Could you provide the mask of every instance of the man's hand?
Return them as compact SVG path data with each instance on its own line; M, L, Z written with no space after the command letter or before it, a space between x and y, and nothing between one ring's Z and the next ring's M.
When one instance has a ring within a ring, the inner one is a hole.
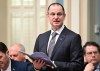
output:
M36 70L40 70L45 64L45 62L43 60L39 59L40 60L35 60L34 59L33 64Z
M94 69L94 65L92 63L88 63L85 67L84 71L93 71Z

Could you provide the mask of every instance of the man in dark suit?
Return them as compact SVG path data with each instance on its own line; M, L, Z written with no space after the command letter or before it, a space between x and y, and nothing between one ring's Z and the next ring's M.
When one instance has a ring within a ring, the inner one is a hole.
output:
M81 44L81 38L79 34L77 34L70 30L64 25L63 26L63 22L65 18L65 15L66 17L65 11L62 5L58 3L52 3L48 8L47 15L49 20L52 27L51 26L51 30L39 35L36 41L34 49L34 52L43 52L47 54L55 65L56 65L56 68L52 69L53 68L49 68L51 67L47 65L48 66L43 69L47 69L44 71L83 71L84 63L83 52ZM52 36L53 32L56 32L57 33L55 37L55 42L51 43L53 44L50 44L51 42L50 43ZM54 46L52 53L51 51L51 56L49 56L49 51L50 51L49 49L51 45L52 45L52 47ZM55 46L54 44L55 43Z
M31 66L27 64L29 63L24 62L20 62L12 60L9 58L7 46L2 42L0 42L0 70L3 71L34 71L34 68Z
M100 71L100 44L99 46L96 42L90 41L88 43L87 41L83 47L84 53L85 66L84 64L84 71Z

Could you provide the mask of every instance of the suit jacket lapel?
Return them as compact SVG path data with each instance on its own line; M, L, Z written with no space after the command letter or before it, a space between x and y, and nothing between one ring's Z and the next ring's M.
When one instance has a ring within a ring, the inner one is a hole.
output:
M16 71L14 64L14 62L15 61L11 60L11 71Z
M67 32L66 34L67 28L65 27L61 33L57 41L53 51L51 56L51 60L53 58L56 52L61 46L60 46L65 39Z
M47 51L47 49L49 38L51 31L49 31L45 34L47 34L45 37L44 41L45 40L44 46L45 45L43 50L44 50L45 53L48 54Z

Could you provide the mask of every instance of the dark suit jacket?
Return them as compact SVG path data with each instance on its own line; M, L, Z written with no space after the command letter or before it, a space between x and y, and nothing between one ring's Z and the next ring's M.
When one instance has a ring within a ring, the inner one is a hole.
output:
M11 61L11 71L34 71L34 69L29 63L25 62L20 62L12 60Z
M51 56L51 60L54 61L54 62L57 66L56 70L53 71L83 71L84 64L83 53L82 47L81 44L81 39L80 35L73 32L65 27L64 28L59 37L57 41ZM48 31L44 33L39 35L36 41L34 49L35 52L43 52L47 54L47 47L49 38L51 31ZM45 71L52 71L54 70L50 70L48 69Z

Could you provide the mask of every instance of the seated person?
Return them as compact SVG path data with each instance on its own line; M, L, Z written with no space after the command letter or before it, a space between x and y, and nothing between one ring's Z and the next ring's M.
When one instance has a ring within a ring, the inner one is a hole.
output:
M83 47L84 53L84 57L86 61L84 71L96 71L100 70L100 46L95 42L86 42L86 43ZM99 67L99 68L98 69L98 67Z
M37 69L40 69L44 64L44 62L40 60L34 60L34 65L32 60L32 62L31 62L27 59L25 58L25 54L22 54L26 52L25 51L24 45L23 45L19 43L17 43L13 44L10 48L9 53L9 55L12 60L24 62L27 62L31 65L29 66L34 66L36 70Z
M9 53L11 59L16 60L16 61L22 61L23 62L29 61L25 58L25 55L22 53L21 52L25 52L25 48L24 48L24 45L21 44L19 43L15 43L15 44L13 44L10 48ZM20 51L22 51L20 52Z
M33 67L29 67L31 66L26 62L21 62L15 61L9 58L8 52L9 54L7 46L2 42L0 42L0 71L35 71Z

